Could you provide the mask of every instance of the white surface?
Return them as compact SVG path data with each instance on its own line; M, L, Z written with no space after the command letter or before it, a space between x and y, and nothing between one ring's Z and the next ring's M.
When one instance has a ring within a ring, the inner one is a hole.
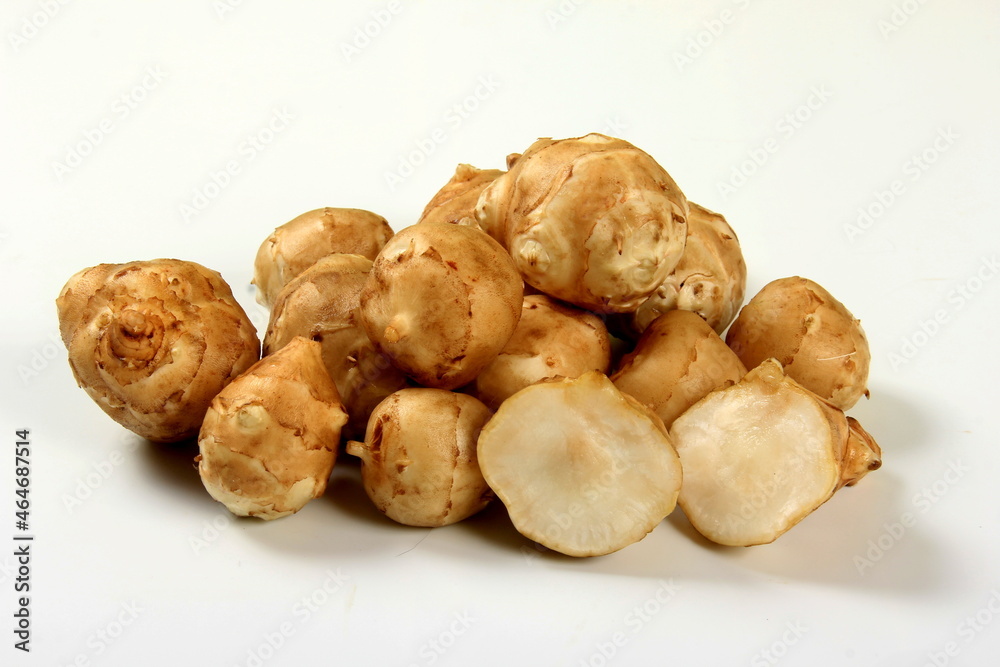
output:
M863 1L658 3L408 3L348 62L342 49L387 3L243 2L219 16L220 2L154 3L11 0L0 11L2 46L0 259L8 298L3 310L2 421L6 446L0 478L0 540L7 546L14 532L13 430L32 429L33 637L30 657L12 649L12 548L0 547L4 665L246 665L268 638L281 645L264 664L438 665L857 665L992 664L1000 653L997 406L997 198L999 13L994 2ZM540 136L566 137L602 130L628 139L660 160L691 199L724 213L741 236L750 274L749 294L776 277L801 273L825 285L862 319L872 345L871 399L852 410L884 447L884 468L835 498L773 545L747 549L715 548L693 535L679 510L641 542L607 557L580 561L537 552L512 530L500 506L462 525L430 531L396 526L370 509L350 465L339 470L327 497L279 522L233 521L200 487L189 452L140 443L104 416L74 384L56 336L54 297L72 272L93 264L173 255L220 269L258 325L265 324L248 285L255 249L272 228L313 207L367 207L406 227L461 160L493 168ZM188 222L180 210L232 159L241 171ZM111 130L77 168L60 178L53 164L102 123ZM434 152L392 191L384 176L420 143L437 136ZM862 233L850 239L844 228L898 179L896 200ZM267 127L277 109L293 117L251 161L243 141ZM771 149L766 161L728 197L718 189L750 155ZM142 84L148 67L160 75L127 114L120 97ZM922 172L911 161L936 143L943 152ZM704 53L679 67L676 56L700 38ZM69 511L65 499L90 481L90 497ZM916 340L914 358L893 364L905 340ZM25 20L46 23L15 48ZM477 94L482 98L463 118L452 107ZM942 322L930 336L920 329L938 313ZM890 529L906 516L914 519L897 538Z

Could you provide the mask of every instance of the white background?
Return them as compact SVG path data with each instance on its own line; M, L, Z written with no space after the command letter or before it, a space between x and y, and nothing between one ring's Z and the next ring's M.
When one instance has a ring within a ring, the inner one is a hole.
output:
M9 0L0 11L0 170L0 260L7 299L1 311L3 456L0 485L0 662L6 665L243 665L336 664L363 665L985 665L1000 655L1000 596L997 411L997 182L1000 12L991 1L847 0L831 4L784 1L488 3L388 3L233 2L73 2ZM626 138L658 158L691 199L725 214L743 241L751 295L771 279L800 273L824 285L862 319L872 345L871 398L852 410L884 448L884 467L830 502L772 545L745 549L716 548L694 535L679 510L641 542L610 556L581 561L538 551L512 529L500 505L463 524L434 530L399 527L371 510L351 464L339 465L327 496L280 522L235 521L201 489L189 447L151 446L110 421L73 382L57 332L53 300L68 276L88 265L168 256L194 260L221 271L259 328L267 323L249 286L255 249L274 227L311 208L348 205L377 211L399 229L412 223L459 161L493 168L540 136L567 137L600 130ZM32 653L12 649L14 496L13 445L15 428L32 429ZM239 171L227 179L218 175L232 161Z

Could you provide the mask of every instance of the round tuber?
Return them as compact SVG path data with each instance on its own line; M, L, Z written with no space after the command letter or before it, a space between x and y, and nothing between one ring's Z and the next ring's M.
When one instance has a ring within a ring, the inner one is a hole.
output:
M69 279L56 301L61 335L68 351L69 363L78 384L113 419L140 436L156 442L173 442L195 437L213 397L261 356L257 333L220 274L195 263L170 258L118 264L103 264L82 270Z
M393 233L387 221L379 215L362 209L326 207L309 211L278 227L259 247L255 260L252 284L257 286L257 301L270 309L284 285L322 257L335 253L354 254L373 259Z
M749 369L772 357L781 363L786 374L811 391L843 410L853 407L862 395L867 395L867 381L871 356L867 339L859 321L825 289L811 280L799 277L788 277L769 282L742 310L727 334L726 341Z
M423 386L450 390L469 383L495 358L513 334L521 313L523 284L509 256L499 244L477 228L441 223L425 223L402 230L387 243L376 259L360 295L360 320L369 337L381 351L388 355L394 365Z
M610 364L610 339L604 323L596 315L556 301L544 295L529 295L524 298L521 317L513 335L500 353L476 378L473 389L476 396L494 411L507 398L522 389L541 380L558 377L574 378L588 371L607 372Z
M350 441L346 451L362 460L361 474L366 493L378 509L392 520L411 526L436 527L458 522L483 509L493 496L478 466L476 445L481 429L491 415L488 408L472 396L431 388L407 388L394 393L377 406L373 412L363 442Z
M744 365L713 329L697 314L684 310L672 310L661 315L648 326L633 351L623 358L618 369L611 379L617 387L654 411L668 428L677 417L711 391L739 381L746 373Z
M634 310L651 295L681 260L687 234L688 203L672 177L650 156L626 141L591 133L583 137L559 140L539 139L520 156L514 156L509 170L483 189L475 214L482 228L507 248L526 282L546 294L596 312L626 312Z
M676 309L695 312L708 322L715 331L721 335L735 318L743 303L747 273L746 266L737 237L723 216L689 201L688 233L685 249L678 265L649 298L630 317L633 331L640 333L661 314Z

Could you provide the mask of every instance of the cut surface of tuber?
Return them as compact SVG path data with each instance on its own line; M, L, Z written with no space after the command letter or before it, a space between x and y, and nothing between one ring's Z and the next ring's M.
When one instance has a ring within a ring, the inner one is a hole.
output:
M527 387L506 400L483 430L478 445L480 467L488 483L507 508L511 520L521 534L549 548L571 556L594 556L610 553L640 540L674 509L681 483L681 465L662 423L651 411L621 392L600 372L588 372L576 379L545 382Z
M853 426L843 413L787 377L777 361L770 359L748 373L741 382L709 394L673 422L670 433L684 468L684 484L678 501L693 526L707 538L722 545L745 546L770 543L828 500L839 487L856 482L868 471L879 467L881 454L876 443L855 422Z

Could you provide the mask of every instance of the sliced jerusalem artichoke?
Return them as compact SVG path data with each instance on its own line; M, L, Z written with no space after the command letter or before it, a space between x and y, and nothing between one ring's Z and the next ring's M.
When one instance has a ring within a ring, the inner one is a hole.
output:
M770 358L748 373L741 382L708 395L675 420L669 432L683 465L684 481L678 502L696 530L710 540L723 545L747 546L770 543L827 501L839 487L852 484L881 465L881 451L873 439L856 422L785 375L777 361Z
M478 169L468 164L459 164L452 177L435 195L427 205L417 223L440 222L470 226L479 226L474 213L481 191L504 172L494 169L484 170Z
M341 429L347 421L336 387L323 365L320 343L298 337L272 355L267 356L230 384L213 400L199 435L199 473L208 492L235 515L274 519L298 512L308 501L324 493L337 454Z
M371 341L389 357L394 365L423 386L452 389L469 383L493 360L512 336L521 314L523 284L510 257L499 244L478 228L440 223L424 223L402 230L387 243L376 259L360 295L360 320Z
M261 353L255 330L220 274L195 263L171 258L118 264L103 264L80 271L67 282L56 301L62 339L67 347L71 369L79 386L113 419L140 436L156 442L175 442L195 436L213 397L234 378L256 362Z
M458 522L483 509L493 496L478 466L476 445L481 429L491 415L488 408L472 396L431 388L407 388L394 393L377 406L370 419L364 442L350 441L347 452L362 459L361 473L366 493L378 509L394 521L411 526L436 527Z
M327 207L309 211L278 227L260 246L255 259L253 283L258 288L257 301L268 308L272 306L282 288L293 278L324 256L335 253L354 254L373 259L393 233L387 221L377 214L361 209Z
M607 372L610 364L610 339L606 328L600 318L593 314L556 301L544 295L531 295L524 298L521 318L513 335L500 353L475 379L474 393L494 411L508 397L529 385L544 379L559 377L575 378L587 371Z
M619 389L651 408L663 421L668 428L677 417L710 392L721 387L738 382L746 374L746 369L734 353L703 318L692 312L684 310L671 310L660 316L647 327L633 351L625 356L611 379Z
M689 201L688 234L685 248L679 264L656 290L629 318L632 330L640 334L659 315L674 309L696 312L721 336L739 312L744 300L747 269L737 237L723 216Z
M588 372L578 378L544 382L527 387L506 400L483 430L478 443L479 464L487 482L506 507L514 525L521 534L549 548L571 556L594 556L610 553L642 539L674 509L682 479L681 465L661 420L641 404L619 390L600 372Z
M867 382L871 357L868 341L860 323L843 304L817 283L801 277L789 277L773 281L764 286L742 310L726 335L726 341L749 369L772 356L783 365L785 373L808 389L843 410L852 408L863 395L867 395Z
M299 335L321 343L324 363L335 383L342 401L350 416L345 432L348 437L363 437L370 412L389 394L408 385L406 376L390 364L387 358L374 347L358 320L359 295L372 267L372 260L358 255L334 254L323 258L294 278L283 288L275 301L263 347L265 355L274 353Z
M626 141L599 134L592 134L564 140L539 139L521 155L511 158L510 170L489 184L482 192L475 213L481 227L507 248L526 282L546 294L596 312L626 312L634 310L651 295L680 261L687 235L688 202L672 177L649 155Z

